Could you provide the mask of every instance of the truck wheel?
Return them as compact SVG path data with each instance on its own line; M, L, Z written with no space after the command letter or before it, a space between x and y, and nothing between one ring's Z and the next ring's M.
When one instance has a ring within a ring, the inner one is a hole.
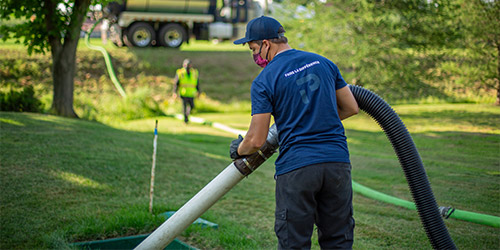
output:
M187 34L186 30L180 25L178 24L169 24L164 26L160 29L159 36L159 41L162 46L164 46L172 48L177 48L181 46L183 42L187 40Z
M133 46L140 47L147 47L154 43L156 38L156 35L154 29L147 23L141 22L139 22L134 24L128 29L127 36L128 40Z

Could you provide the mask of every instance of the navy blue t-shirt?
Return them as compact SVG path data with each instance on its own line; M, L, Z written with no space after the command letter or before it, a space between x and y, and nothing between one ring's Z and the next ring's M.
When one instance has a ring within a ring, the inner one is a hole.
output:
M262 113L271 113L274 117L279 134L279 149L280 153L275 163L277 176L302 167L314 164L330 162L350 162L349 155L344 129L337 112L336 90L347 86L339 71L338 67L331 61L317 54L291 49L278 54L273 59L261 72L253 82L251 88L252 115Z

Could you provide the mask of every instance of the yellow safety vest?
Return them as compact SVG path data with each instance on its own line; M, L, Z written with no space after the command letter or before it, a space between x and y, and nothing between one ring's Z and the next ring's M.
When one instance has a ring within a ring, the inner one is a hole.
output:
M181 68L176 71L179 81L179 90L180 96L187 97L194 97L197 91L198 79L198 72L195 68L191 68L189 76L185 68Z

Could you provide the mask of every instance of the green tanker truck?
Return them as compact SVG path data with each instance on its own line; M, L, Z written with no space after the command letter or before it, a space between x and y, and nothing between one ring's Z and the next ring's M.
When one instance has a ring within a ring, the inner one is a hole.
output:
M111 2L104 10L104 15L110 22L110 41L119 46L125 45L138 47L161 46L176 48L193 37L198 40L209 40L213 39L224 40L244 36L245 26L248 21L265 13L261 1L267 4L268 0L152 0L125 0L121 2Z

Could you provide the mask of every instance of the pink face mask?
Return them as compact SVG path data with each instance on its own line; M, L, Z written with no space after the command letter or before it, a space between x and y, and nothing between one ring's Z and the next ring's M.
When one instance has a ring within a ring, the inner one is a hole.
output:
M253 58L256 64L261 67L263 68L266 67L269 62L267 59L264 59L260 56L261 51L262 47L262 44L259 51L259 53L255 54L253 54ZM267 54L266 57L267 58ZM269 51L268 52L269 54Z

